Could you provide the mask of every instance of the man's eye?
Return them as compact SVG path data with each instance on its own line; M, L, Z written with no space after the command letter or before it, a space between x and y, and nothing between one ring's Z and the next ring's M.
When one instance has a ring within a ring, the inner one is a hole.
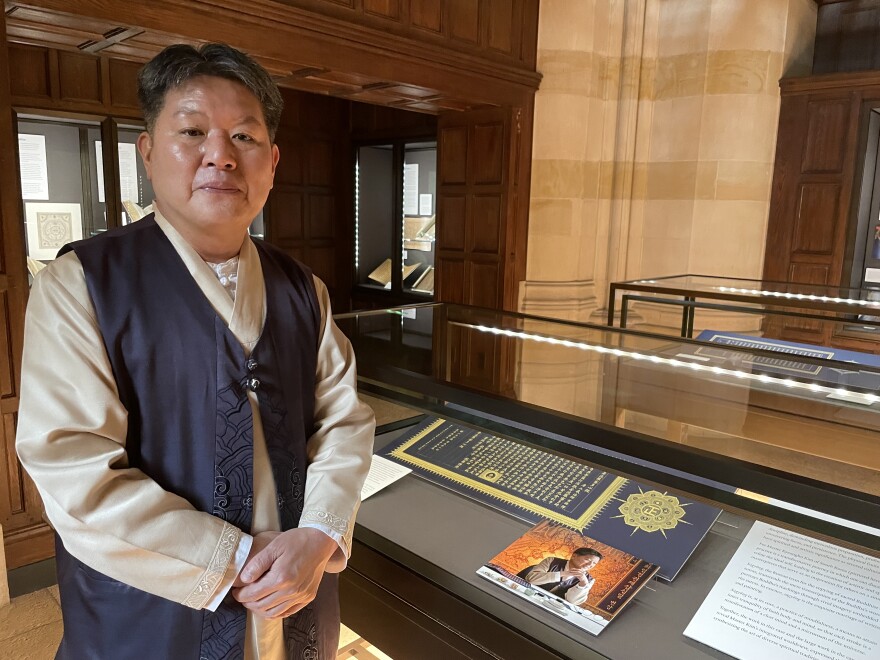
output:
M189 137L197 137L202 135L202 131L198 129L192 128L186 128L181 131L181 135L182 134Z
M239 133L232 137L236 140L248 142L252 142L253 138L247 134Z

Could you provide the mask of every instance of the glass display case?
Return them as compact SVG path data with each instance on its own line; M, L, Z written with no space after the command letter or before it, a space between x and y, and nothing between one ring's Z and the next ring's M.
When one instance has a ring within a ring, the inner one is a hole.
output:
M58 249L67 243L98 234L112 227L126 224L141 217L142 209L152 203L153 191L136 148L137 139L143 128L135 126L116 126L110 119L105 127L99 120L58 119L33 115L19 115L18 120L19 160L28 262L32 273L44 262L54 259ZM105 173L102 135L107 132L108 127L116 133L118 155L113 173ZM108 218L107 189L120 191L121 210L118 218Z
M698 275L678 275L611 283L609 288L608 325L626 328L630 323L630 315L634 308L661 307L680 316L680 337L693 337L696 315L706 314L696 325L711 328L711 314L721 312L729 319L734 315L753 327L775 335L786 329L803 332L805 339L811 335L821 335L826 338L841 337L873 342L880 336L880 290L865 289L785 282L777 282Z
M415 301L433 298L437 154L436 142L428 141L411 142L395 141L381 144L367 144L357 147L355 199L355 260L356 288L362 293Z
M431 305L340 315L336 323L351 340L358 359L360 392L394 404L401 420L377 429L376 450L397 442L427 415L648 485L658 491L721 508L722 513L673 582L652 581L600 636L586 634L551 612L524 603L476 574L477 569L527 530L531 525L467 491L456 492L410 475L362 503L352 559L342 578L343 619L394 657L531 658L722 658L727 656L682 634L756 520L877 557L880 553L880 422L880 368L864 365L853 375L852 364L802 355L781 366L774 352L731 346L707 354L704 342L453 305Z

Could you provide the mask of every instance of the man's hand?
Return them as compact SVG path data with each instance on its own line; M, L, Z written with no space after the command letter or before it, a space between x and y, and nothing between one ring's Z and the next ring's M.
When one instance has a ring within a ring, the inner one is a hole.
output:
M280 532L269 531L256 534L253 539L249 553L244 565L247 566L254 557L258 554L275 538L280 535ZM233 583L233 588L239 588L246 585L242 580L241 576L244 571L244 566Z
M327 563L338 547L335 541L321 531L310 528L294 529L278 534L249 558L238 578L245 586L233 590L233 596L248 609L260 616L273 619L290 616L304 607L314 599ZM259 533L254 539L254 544L264 535Z
M571 578L574 577L582 580L586 573L585 569L568 569L570 570L561 571L559 576L563 579Z

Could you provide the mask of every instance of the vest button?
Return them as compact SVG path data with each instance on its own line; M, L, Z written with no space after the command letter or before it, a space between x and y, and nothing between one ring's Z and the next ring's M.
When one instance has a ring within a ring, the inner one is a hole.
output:
M256 360L252 357L247 359L246 366L247 370L252 372L253 371L257 368L258 364Z
M254 392L260 387L260 382L257 378L253 377L249 377L246 382L246 386L250 391Z

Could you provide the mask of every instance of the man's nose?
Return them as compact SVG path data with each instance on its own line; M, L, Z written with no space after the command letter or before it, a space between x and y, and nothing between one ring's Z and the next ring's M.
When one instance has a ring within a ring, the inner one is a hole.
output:
M203 165L207 167L215 167L220 169L231 170L236 168L237 164L234 146L229 136L217 133L219 134L209 134L203 143L204 154L203 161Z

